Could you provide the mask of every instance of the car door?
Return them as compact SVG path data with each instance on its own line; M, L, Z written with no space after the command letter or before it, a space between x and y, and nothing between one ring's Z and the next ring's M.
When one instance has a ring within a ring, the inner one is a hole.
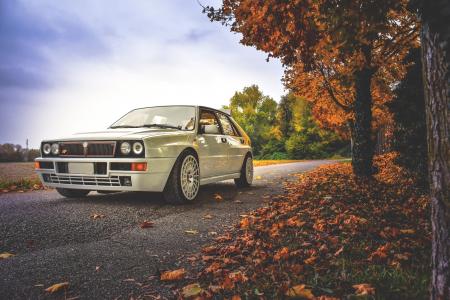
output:
M216 115L212 110L200 109L199 120L199 132L197 137L200 166L200 174L201 178L206 178L228 174L227 170L228 156L228 147L227 140L222 133L222 129Z
M218 118L224 134L227 140L228 156L228 173L235 173L240 172L243 162L244 156L247 152L243 145L243 140L238 131L234 126L230 119L227 115L222 113L218 113Z

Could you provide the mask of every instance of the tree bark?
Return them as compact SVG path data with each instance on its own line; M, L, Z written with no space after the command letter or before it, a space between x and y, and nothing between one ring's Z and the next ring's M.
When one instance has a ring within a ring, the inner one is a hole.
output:
M361 178L371 177L373 170L373 161L374 149L371 135L372 109L371 80L374 72L369 68L366 67L356 72L355 77L355 86L356 96L354 106L355 119L353 129L353 137L352 162L353 170L355 175Z
M427 125L427 133L429 164L431 206L432 214L431 218L432 224L432 266L431 299L450 299L450 202L448 189L450 184L449 163L449 127L448 111L450 103L449 72L449 53L448 34L441 34L439 26L432 27L429 23L432 19L424 19L422 26L421 33L422 51L423 71ZM447 1L447 9L450 7Z

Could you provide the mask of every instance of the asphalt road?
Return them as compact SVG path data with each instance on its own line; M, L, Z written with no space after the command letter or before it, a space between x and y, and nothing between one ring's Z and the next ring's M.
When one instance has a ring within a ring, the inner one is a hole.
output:
M166 205L159 193L121 193L105 195L93 193L86 199L64 199L54 191L41 191L0 195L0 253L7 252L17 254L11 258L0 260L0 299L123 299L152 294L155 290L171 297L170 286L162 285L155 274L162 270L174 270L187 263L189 254L198 252L202 246L239 220L242 214L267 204L269 196L284 193L282 182L294 179L292 174L306 171L330 161L310 161L255 168L255 183L251 188L237 189L232 181L203 186L196 202L189 205L177 206ZM58 282L69 282L69 289L50 295L43 290L47 287ZM154 228L141 229L139 225L144 219L154 222ZM90 217L94 214L102 214L104 218L94 219ZM215 200L214 194L222 195L223 201ZM198 231L194 235L185 231Z

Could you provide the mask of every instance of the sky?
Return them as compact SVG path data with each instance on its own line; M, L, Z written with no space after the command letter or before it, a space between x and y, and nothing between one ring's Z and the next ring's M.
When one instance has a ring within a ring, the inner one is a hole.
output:
M196 0L82 0L72 1L50 0L0 0L0 143L8 142L23 145L28 137L31 147L37 147L44 138L56 138L77 132L103 130L123 115L134 108L169 104L182 104L203 105L218 108L228 103L234 92L252 84L258 84L262 91L277 101L285 91L281 81L283 70L279 61L275 59L266 62L266 54L239 43L239 36L220 24L210 22ZM219 5L219 0L201 0L202 4Z

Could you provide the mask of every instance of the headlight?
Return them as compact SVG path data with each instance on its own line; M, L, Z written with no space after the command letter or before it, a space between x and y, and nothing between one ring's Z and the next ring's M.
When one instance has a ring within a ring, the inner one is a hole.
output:
M51 145L49 144L44 144L42 148L42 150L45 155L49 155L50 154L52 149L51 150Z
M133 150L134 154L138 155L142 154L142 153L144 149L143 145L139 142L135 142L133 145Z
M58 155L59 153L59 144L56 143L51 146L51 151L53 155Z
M127 142L123 142L120 149L122 154L125 155L126 155L130 154L131 150L131 146L130 143Z

